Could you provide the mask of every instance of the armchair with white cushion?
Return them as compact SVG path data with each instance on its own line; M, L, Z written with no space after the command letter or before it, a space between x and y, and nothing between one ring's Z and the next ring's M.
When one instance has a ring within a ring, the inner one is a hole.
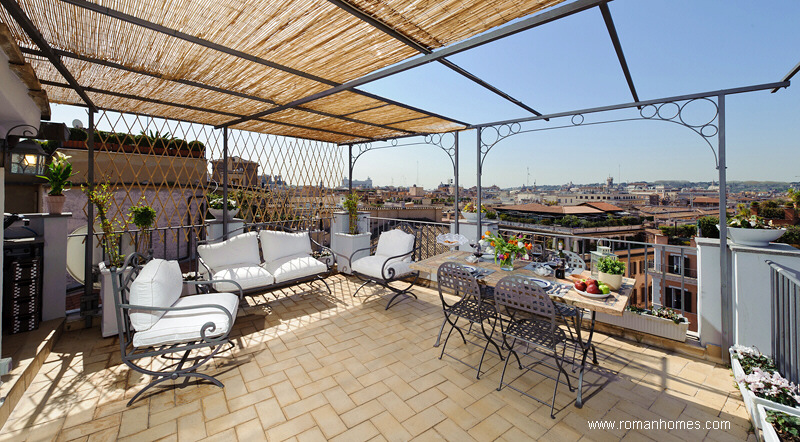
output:
M114 299L122 361L133 370L153 377L152 381L143 388L127 403L128 407L147 390L167 380L195 377L209 381L222 388L222 383L210 375L196 371L224 349L234 347L228 338L233 326L242 293L241 286L233 280L204 281L184 281L178 262L159 259L148 260L142 254L134 253L127 258L122 268L111 268ZM224 284L236 293L230 292L181 296L183 285ZM177 364L169 364L159 371L152 370L152 358L165 357L169 354L180 354Z
M395 293L386 305L387 311L396 299L401 296L418 298L410 290L416 282L419 272L411 270L410 264L419 256L419 247L417 243L417 230L404 222L391 230L382 232L376 244L370 247L354 251L350 258L352 273L364 282L353 294L354 298L362 288L371 282L377 284ZM390 284L397 281L404 281L409 284L400 290ZM369 250L372 255L356 259L356 255Z

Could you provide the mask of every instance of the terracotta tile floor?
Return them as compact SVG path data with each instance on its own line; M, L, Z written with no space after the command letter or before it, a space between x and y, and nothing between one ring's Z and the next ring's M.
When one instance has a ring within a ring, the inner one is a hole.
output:
M469 440L687 440L754 440L741 400L727 368L604 335L596 336L599 364L588 374L587 399L582 410L574 407L575 393L559 387L555 419L550 419L549 408L508 388L496 392L502 366L498 356L489 354L484 365L486 373L477 381L473 370L450 358L438 359L440 350L432 346L441 321L441 307L436 290L417 288L418 300L407 300L384 312L385 298L353 299L357 281L339 275L330 279L334 297L304 286L263 297L247 299L253 306L236 320L234 350L223 353L207 371L216 373L226 388L194 383L182 388L156 390L128 408L124 404L149 378L129 371L120 361L117 339L102 339L97 328L64 334L0 434L0 440L192 440L257 441L450 439L465 442ZM638 422L639 429L590 429L588 421L654 421L666 427L682 420L729 424L729 430L646 429ZM553 381L531 372L517 379L515 385L541 398L551 398ZM479 358L480 349L455 338L448 345L448 351L473 363ZM520 372L510 363L509 376Z

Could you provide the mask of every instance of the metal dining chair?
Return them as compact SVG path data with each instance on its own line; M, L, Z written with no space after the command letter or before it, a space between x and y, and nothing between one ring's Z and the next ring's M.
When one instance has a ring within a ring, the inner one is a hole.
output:
M494 300L501 314L501 334L504 344L508 349L498 391L507 386L524 395L546 405L547 403L506 382L505 376L512 353L518 363L520 370L532 371L555 380L550 416L554 418L554 406L561 375L565 375L569 391L574 391L569 376L563 367L564 356L567 338L563 330L556 323L557 310L553 302L537 283L523 276L508 276L501 279L495 287ZM532 346L545 355L552 356L555 361L557 374L556 378L535 369L539 361L524 366L515 347L519 343L526 343L526 350ZM559 356L559 346L561 346L561 355Z
M454 356L447 354L453 358L477 371L476 378L480 379L482 364L490 344L494 346L502 361L502 354L499 347L492 338L498 321L498 315L495 306L487 301L486 292L482 291L475 276L469 270L455 262L446 262L439 267L437 272L438 290L443 309L445 322L442 326L450 325L450 329L444 341L439 359L443 358L448 341L453 331L457 330L465 345L467 344L465 333L459 325L459 320L464 319L469 326L468 333L474 325L478 325L486 341L477 368ZM458 300L452 303L448 303L444 296L445 291L457 296ZM487 333L487 322L491 328Z

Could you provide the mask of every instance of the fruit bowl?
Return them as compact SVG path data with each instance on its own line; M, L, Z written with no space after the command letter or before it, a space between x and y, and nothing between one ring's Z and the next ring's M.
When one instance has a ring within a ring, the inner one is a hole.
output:
M596 294L589 293L585 291L582 291L577 288L573 285L573 288L576 292L585 297L595 299L603 299L613 295L613 291L606 294L602 293Z

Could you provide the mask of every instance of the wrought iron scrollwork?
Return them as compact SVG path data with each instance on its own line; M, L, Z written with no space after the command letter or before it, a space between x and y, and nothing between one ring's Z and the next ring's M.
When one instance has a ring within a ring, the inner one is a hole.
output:
M424 141L420 142L400 144L397 139L386 140L387 145L375 145L374 142L368 142L352 144L352 156L350 162L350 167L354 168L356 161L365 153L374 150L420 145L426 144L436 146L443 150L449 157L455 168L455 150L456 138L459 132L448 132L442 133L428 134L424 136Z
M694 131L710 147L715 160L715 166L719 165L718 154L711 140L719 134L719 103L710 97L703 97L645 105L640 108L638 117L588 121L584 113L565 114L550 118L570 117L570 123L558 126L523 130L518 122L482 127L480 136L481 168L489 151L499 142L511 136L518 134L580 126L586 126L609 123L631 121L662 121L680 125ZM699 122L688 121L687 110L697 103L710 103L713 107L713 111L709 118L705 118Z

